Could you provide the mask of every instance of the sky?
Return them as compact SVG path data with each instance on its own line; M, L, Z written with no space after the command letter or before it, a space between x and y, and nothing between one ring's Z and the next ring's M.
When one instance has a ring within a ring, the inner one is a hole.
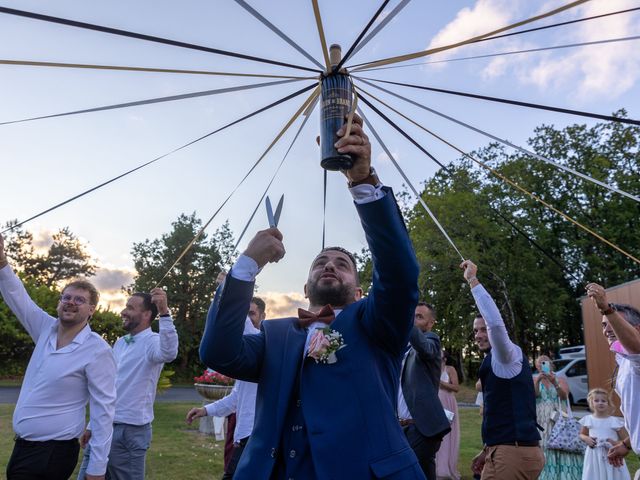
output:
M0 222L26 218L95 185L165 153L312 83L308 80L226 94L0 126ZM35 236L38 246L47 246L51 233L66 225L80 237L100 268L95 280L103 295L103 306L118 309L123 301L119 289L133 280L132 244L170 232L171 224L180 214L193 212L206 221L240 181L307 97L300 96L180 151L25 225ZM636 40L620 43L372 71L366 76L609 114L624 106L632 118L640 118L640 49ZM232 0L175 2L155 0L90 2L71 0L51 2L2 0L2 6L72 19L307 66L312 64ZM152 98L270 81L255 78L0 65L0 122ZM0 59L149 67L305 76L308 72L0 14ZM322 172L316 139L320 124L315 110L270 189L271 199L286 195L280 225L287 253L280 263L267 266L258 278L259 293L267 299L269 317L284 315L305 303L302 292L309 264L322 245ZM414 0L351 60L355 64L454 43L558 7L565 1L491 0L432 2ZM397 87L389 89L524 147L538 124L552 124L560 128L578 122L593 125L595 120ZM415 63L622 37L640 34L640 14L635 12L466 46L405 63ZM210 233L227 221L235 235L241 232L300 124L299 118L235 193L211 224ZM297 0L248 1L251 5L322 63L322 52L310 2ZM359 252L366 244L343 176L330 171L326 223L328 243ZM327 43L340 43L345 52L377 9L379 2L323 0L319 1ZM416 188L438 168L366 107L362 108ZM489 139L384 94L379 95L404 113L469 152L487 145ZM530 26L543 25L634 7L638 2L622 0L595 0ZM392 113L391 117L444 163L455 162L459 155ZM402 191L403 181L379 145L373 141L373 162L383 183ZM268 226L262 206L238 249L242 251L253 233ZM399 3L391 0L381 19Z

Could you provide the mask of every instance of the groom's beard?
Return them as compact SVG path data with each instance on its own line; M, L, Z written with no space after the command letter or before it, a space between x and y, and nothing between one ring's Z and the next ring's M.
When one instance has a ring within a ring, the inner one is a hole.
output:
M355 287L341 283L321 286L318 282L308 284L307 292L311 305L326 305L328 304L334 307L340 307L348 305L355 301Z

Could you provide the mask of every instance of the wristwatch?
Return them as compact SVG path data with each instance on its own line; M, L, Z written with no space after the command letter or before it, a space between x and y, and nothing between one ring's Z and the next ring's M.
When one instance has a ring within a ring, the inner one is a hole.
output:
M611 314L617 311L615 307L612 303L609 303L606 309L600 311L603 316L606 316Z
M380 184L380 181L374 168L370 166L370 171L368 176L359 181L349 182L349 188L351 188L358 185L367 184L374 186L374 187Z

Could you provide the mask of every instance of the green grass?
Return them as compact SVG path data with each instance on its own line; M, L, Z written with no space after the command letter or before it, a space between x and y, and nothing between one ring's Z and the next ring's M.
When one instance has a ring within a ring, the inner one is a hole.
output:
M153 424L153 441L147 456L147 479L209 480L220 478L222 474L223 456L223 443L214 441L213 437L203 435L198 432L197 425L187 426L184 421L185 414L193 405L189 403L176 403L172 404L160 403L155 406L156 417ZM459 417L461 424L461 439L459 469L463 480L470 480L472 476L469 467L472 459L479 451L482 445L480 437L481 419L476 408L464 408L459 410ZM13 447L13 435L11 421L14 405L0 404L0 479L5 479L6 466ZM628 455L627 461L630 471L640 468L640 464L634 455Z

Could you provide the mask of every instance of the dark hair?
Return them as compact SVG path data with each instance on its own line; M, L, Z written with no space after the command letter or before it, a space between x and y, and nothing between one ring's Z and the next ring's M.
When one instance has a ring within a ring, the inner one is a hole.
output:
M251 303L254 303L258 308L262 314L264 314L266 310L266 305L264 301L259 297L256 296L251 299Z
M428 308L432 315L434 320L437 320L436 315L436 311L434 306L424 301L419 301L417 304L417 306L422 306Z
M360 285L359 273L356 260L354 255L349 251L341 247L337 246L327 247L322 249L318 256L323 253L329 251L335 251L340 252L346 255L350 260L353 266L355 274L357 285Z
M144 292L136 292L131 295L133 296L143 298L143 307L145 311L151 311L150 323L157 317L158 312L157 306L152 302L152 298L151 294Z
M89 292L89 303L94 306L97 306L100 296L98 291L94 285L85 279L76 279L66 284L62 290L63 293L67 288L74 288L84 290Z
M634 307L630 305L626 304L613 304L614 308L624 317L626 321L634 327L640 325L640 311Z

